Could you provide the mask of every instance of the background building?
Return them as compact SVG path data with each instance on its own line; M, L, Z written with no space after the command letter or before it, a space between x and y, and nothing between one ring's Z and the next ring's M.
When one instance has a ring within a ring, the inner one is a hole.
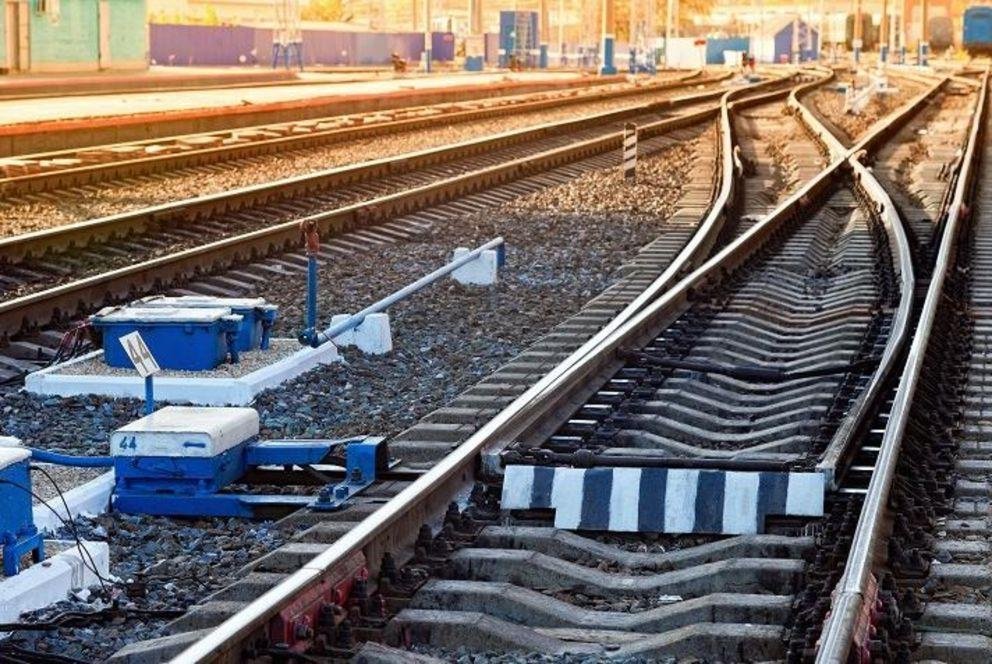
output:
M0 42L5 46L0 52L0 70L11 72L29 71L38 72L95 71L102 69L142 69L147 66L148 34L146 0L1 0L4 9L0 14Z

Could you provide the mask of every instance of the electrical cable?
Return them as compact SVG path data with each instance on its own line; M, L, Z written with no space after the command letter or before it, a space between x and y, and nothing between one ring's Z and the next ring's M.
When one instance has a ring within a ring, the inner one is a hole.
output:
M68 522L68 526L71 531L79 549L81 556L84 552L89 559L92 566L91 570L100 582L101 588L105 594L109 595L105 580L114 586L114 581L104 578L99 572L91 553L82 545L82 541L80 537L70 509L63 492L58 484L47 470L41 466L34 466L33 464L32 469L41 472L49 481L56 491L65 509Z
M69 611L58 614L48 621L33 623L0 623L0 632L23 631L51 631L66 627L74 627L86 625L101 620L107 620L119 617L127 618L158 618L171 619L179 617L185 614L185 610L177 609L122 609L110 606L100 610L88 612L78 611Z
M29 650L13 644L0 642L0 661L12 664L91 664L88 661L74 658L68 656L45 653Z
M105 592L106 588L104 584L104 579L97 569L89 552L83 545L75 529L74 524L71 525L50 504L29 488L12 481L4 479L0 479L0 483L13 486L27 493L40 503L50 510L56 517L73 535L81 551L85 553L90 560L88 565L86 560L81 558L82 564L96 576ZM71 514L67 506L67 514Z

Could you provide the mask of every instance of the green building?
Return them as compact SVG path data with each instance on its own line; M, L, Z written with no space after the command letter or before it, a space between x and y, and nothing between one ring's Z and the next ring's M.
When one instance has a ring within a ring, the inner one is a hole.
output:
M58 72L143 69L147 66L148 37L146 0L0 0L0 72Z

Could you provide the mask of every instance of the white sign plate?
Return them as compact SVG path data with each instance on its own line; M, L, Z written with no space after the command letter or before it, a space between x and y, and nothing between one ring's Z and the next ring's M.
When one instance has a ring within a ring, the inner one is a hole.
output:
M139 332L135 331L119 338L120 343L122 344L130 360L140 375L144 378L157 373L161 371L160 367L154 358Z

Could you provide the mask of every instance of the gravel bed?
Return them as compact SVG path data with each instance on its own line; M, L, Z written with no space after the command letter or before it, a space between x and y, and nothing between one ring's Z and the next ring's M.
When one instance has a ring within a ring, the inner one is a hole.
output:
M154 181L129 181L125 187L119 182L101 186L98 194L75 189L65 190L38 200L0 205L0 237L18 234L124 212L140 208L271 181L280 178L306 174L337 166L361 162L444 145L549 122L639 105L690 91L684 88L674 91L660 91L622 100L602 101L422 130L385 137L378 137L253 159L210 165L210 171L199 172L193 169L154 176Z
M209 371L162 370L156 377L186 377L209 378L239 378L257 370L286 358L304 348L295 338L278 338L271 340L269 349L265 351L255 350L240 353L238 363L234 364L227 362ZM98 375L120 377L137 377L134 369L110 367L104 363L101 355L60 367L56 373L62 375Z
M628 658L621 659L597 655L573 654L549 655L533 653L511 653L490 651L484 652L473 652L467 649L453 651L417 645L412 648L412 652L437 658L452 664L649 664L674 664L680 660L673 658L660 659ZM691 659L686 661L700 661Z
M638 613L667 606L679 601L678 596L673 596L654 594L647 594L639 596L621 597L601 597L572 590L549 590L541 591L545 595L573 605L579 607L594 611L625 613Z
M892 83L898 88L894 93L874 95L860 115L856 115L844 113L845 94L825 86L821 86L804 97L804 101L820 116L828 121L841 134L840 138L848 144L852 144L873 126L878 121L897 109L923 90L923 85L907 79L900 79ZM868 84L867 75L858 75L855 83L860 87ZM840 78L850 81L849 75Z
M34 472L32 476L32 486L34 494L33 503L37 505L44 501L52 501L57 506L60 491L64 492L67 488L75 487L95 478L104 473L109 472L109 468L81 468L44 464L44 469L51 478L50 479L40 472Z
M555 211L546 210L547 191L508 205L447 222L411 241L372 249L321 268L320 313L325 322L332 313L352 311L409 282L447 260L456 245L474 246L499 234L508 242L507 265L496 287L484 289L443 282L390 309L395 349L388 355L367 357L345 349L346 363L322 366L257 398L265 437L329 437L364 433L387 435L402 430L505 363L611 283L615 268L664 229L664 220L677 203L679 187L696 153L686 144L639 162L638 196L631 196L616 173L590 174L556 189L562 199L589 197L584 187L600 192L596 214L580 214L564 203ZM149 598L124 597L144 608L187 606L224 584L242 563L278 545L283 533L251 534L266 525L236 520L189 521L117 515L87 522L82 529L84 537L108 537L112 547L112 573L125 579L154 564L211 575L208 581L175 577L168 571L148 584ZM109 432L141 415L142 402L132 399L38 397L21 392L0 395L0 430L32 445L87 454L106 454ZM91 659L107 657L124 643L160 635L163 620L149 620L95 629L31 636L30 647L52 647L65 642L68 655L81 647ZM275 333L294 337L302 320L305 283L299 276L273 279L258 295L282 306ZM649 195L663 198L667 203L644 204ZM244 538L252 549L234 547Z
M120 579L121 583L107 583L107 593L97 584L56 605L22 616L22 622L41 622L67 611L93 612L114 605L124 609L164 610L185 609L206 595L227 585L243 575L239 572L244 565L283 544L293 532L280 530L272 522L254 522L238 519L208 519L180 522L158 517L119 515L77 519L77 531L82 540L110 542L111 573ZM86 627L63 628L52 631L18 631L11 637L19 646L95 662L104 660L128 643L162 636L166 618L135 618L107 623L98 622ZM71 540L72 533L64 529L57 536Z

